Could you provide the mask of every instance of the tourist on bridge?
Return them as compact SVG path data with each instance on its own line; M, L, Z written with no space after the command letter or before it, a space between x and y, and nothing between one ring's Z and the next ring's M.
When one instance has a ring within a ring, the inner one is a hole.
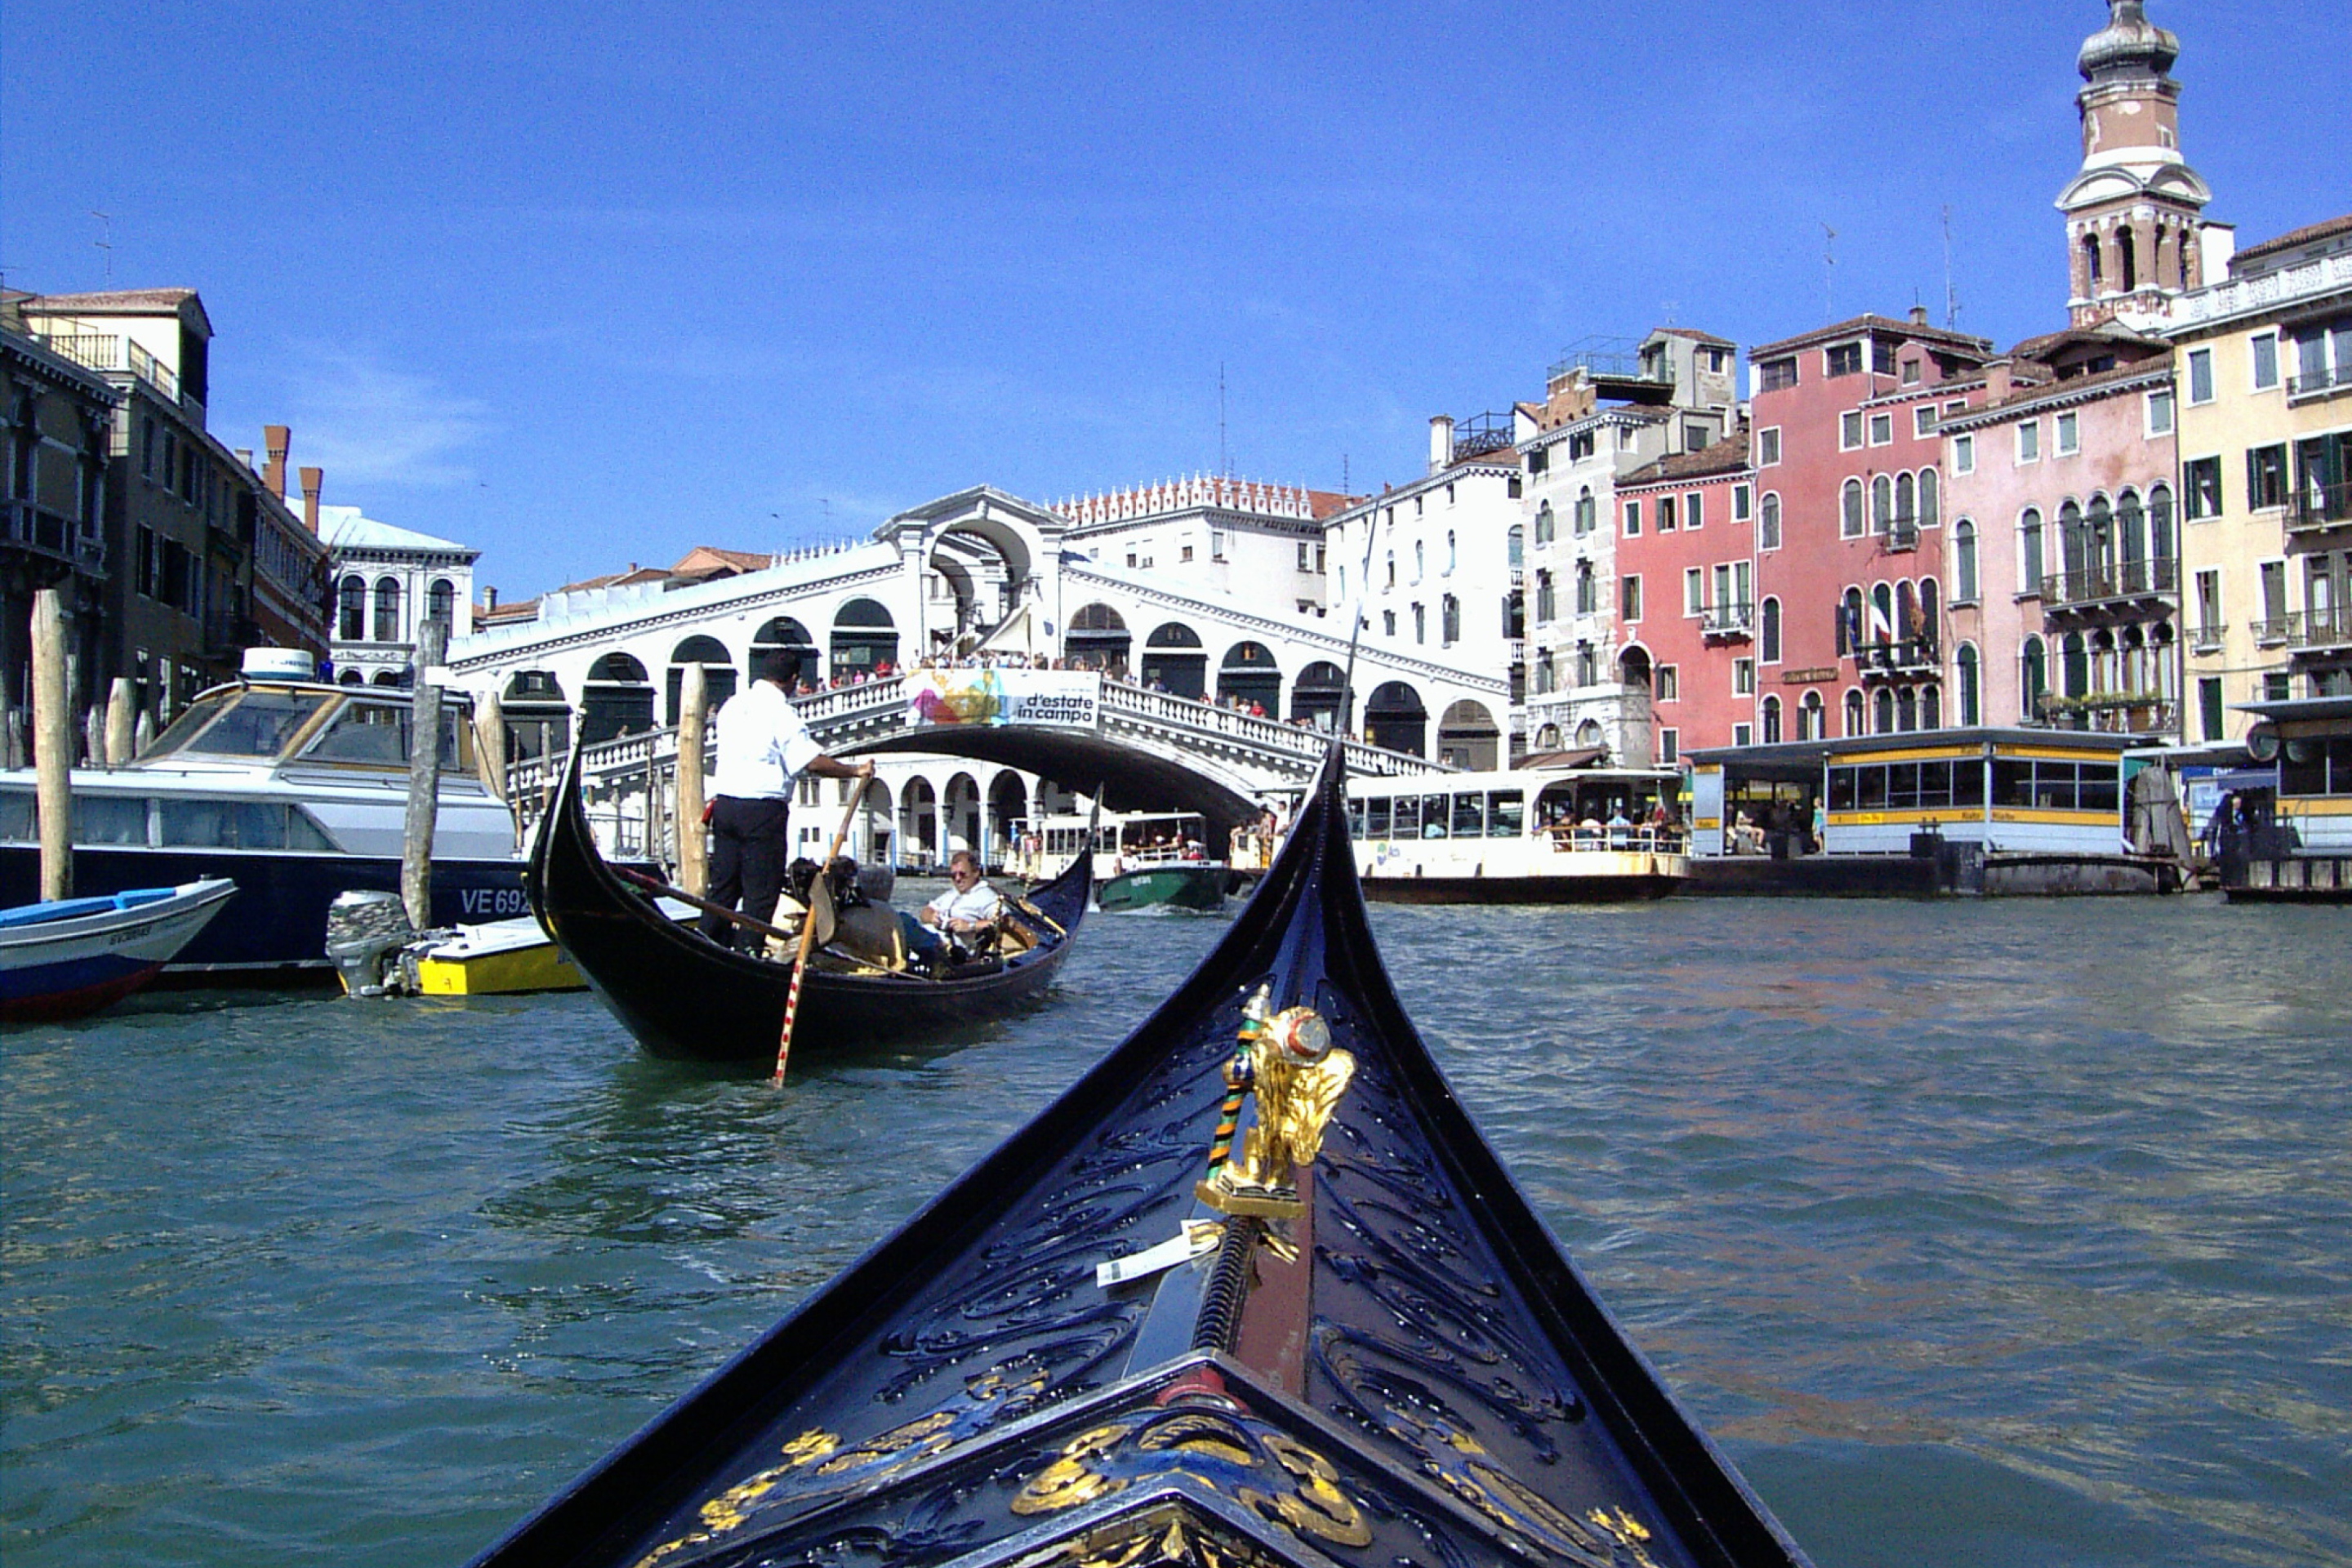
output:
M714 798L706 817L710 829L709 900L763 923L772 921L791 858L789 808L801 774L864 781L872 778L872 762L851 765L826 755L810 736L786 694L795 668L795 657L780 649L761 656L752 684L723 703L714 719L719 739ZM762 939L716 913L705 913L698 926L712 941L759 952Z

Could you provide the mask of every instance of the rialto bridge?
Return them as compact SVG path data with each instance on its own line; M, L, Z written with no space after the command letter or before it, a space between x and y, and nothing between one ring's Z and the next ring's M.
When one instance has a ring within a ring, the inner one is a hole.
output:
M1333 728L1362 737L1355 765L1385 772L1428 763L1498 766L1505 684L1473 671L1364 647L1349 691L1346 638L1333 624L1202 590L1179 591L1095 561L1065 545L1067 519L983 486L890 518L867 542L786 561L761 572L667 590L658 584L548 596L537 619L459 640L450 648L450 681L479 697L498 695L520 756L563 749L574 736L614 764L675 725L685 669L699 665L713 708L742 680L753 658L774 647L790 654L814 693L803 705L828 747L895 754L884 773L901 846L916 859L964 845L998 849L1005 826L1107 785L1114 806L1201 809L1221 823L1239 819L1256 799L1297 787ZM1085 745L1005 730L951 737L899 724L907 702L891 674L981 647L1105 672L1099 731ZM1263 720L1201 699L1258 705Z

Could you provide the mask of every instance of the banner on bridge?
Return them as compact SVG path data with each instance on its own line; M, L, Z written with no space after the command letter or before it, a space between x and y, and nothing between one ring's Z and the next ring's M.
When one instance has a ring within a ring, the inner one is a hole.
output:
M909 690L908 724L915 727L957 725L1001 726L1015 724L1097 730L1102 678L1097 673L1013 668L910 670L905 678Z

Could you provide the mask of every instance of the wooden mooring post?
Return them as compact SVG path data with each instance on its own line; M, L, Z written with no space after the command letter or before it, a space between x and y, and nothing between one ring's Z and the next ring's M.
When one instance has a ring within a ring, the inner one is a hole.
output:
M414 667L409 784L403 841L402 897L411 925L419 931L432 928L430 891L433 847L437 805L441 720L441 689L449 627L446 620L435 616L422 623Z
M68 704L62 609L58 591L46 587L34 595L30 628L33 675L33 745L37 773L36 795L39 838L40 900L52 902L72 897L70 770L75 754L75 726Z
M699 663L688 663L683 670L677 766L675 822L677 843L678 879L681 886L699 898L708 895L708 845L704 824L706 798L704 765L707 726L707 687L704 669Z

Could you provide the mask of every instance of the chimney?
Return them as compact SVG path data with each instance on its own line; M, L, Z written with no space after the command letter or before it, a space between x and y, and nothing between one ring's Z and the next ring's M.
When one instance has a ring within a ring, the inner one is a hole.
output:
M1984 367L1986 384L1986 399L1988 404L1999 403L2011 395L2013 385L2013 362L2010 358L2002 357L1987 362Z
M1441 415L1431 417L1430 426L1429 469L1433 474L1450 466L1453 451L1454 421L1450 416Z
M322 468L316 467L303 467L299 470L304 506L304 521L314 536L320 531L320 504L323 476Z
M280 425L265 425L265 444L267 451L267 462L263 471L263 481L273 496L282 500L286 493L286 467L290 443L290 427Z
M498 591L494 585L486 585L484 589L484 610L486 615L495 611L498 602Z
M1912 325L1923 327L1928 325L1928 313L1924 304L1916 303L1909 310L1909 320Z
M249 471L253 469L252 449L240 447L233 449L237 461Z

